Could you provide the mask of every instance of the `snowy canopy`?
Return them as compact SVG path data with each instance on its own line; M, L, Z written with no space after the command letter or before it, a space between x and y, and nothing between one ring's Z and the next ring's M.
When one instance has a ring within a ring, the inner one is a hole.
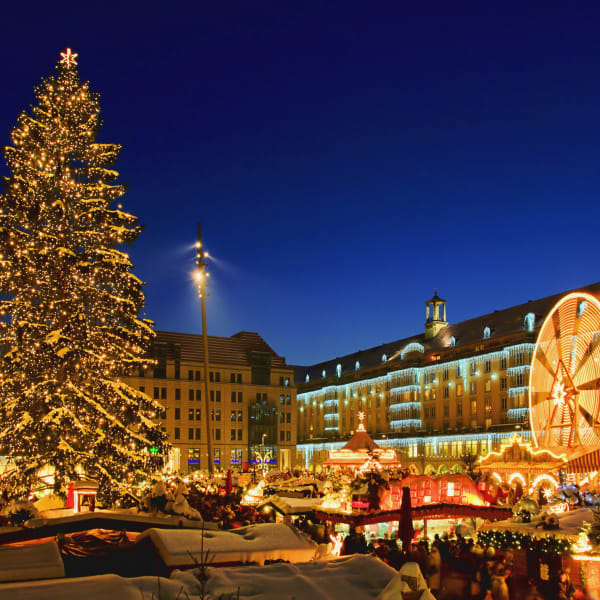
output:
M190 554L200 560L202 550L209 551L214 558L213 564L255 562L262 565L267 561L282 560L293 562L311 561L315 554L318 545L293 528L285 524L270 524L257 524L233 530L224 531L220 530L212 531L150 529L141 534L136 540L136 544L145 543L150 540L157 550L164 564L168 567L194 567L194 562Z
M215 600L221 597L228 598L231 593L236 599L239 587L239 600L322 600L375 599L396 574L395 570L372 556L356 555L330 561L318 561L296 564L275 564L262 567L250 566L209 569L206 600ZM200 599L198 582L192 571L175 571L170 579L153 577L126 578L110 575L0 585L0 597L15 600L90 600L137 600L154 597L163 600Z

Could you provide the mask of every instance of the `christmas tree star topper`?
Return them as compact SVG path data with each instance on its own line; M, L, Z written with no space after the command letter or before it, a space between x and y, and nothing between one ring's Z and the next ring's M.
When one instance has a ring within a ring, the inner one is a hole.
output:
M78 53L73 53L71 48L66 48L66 51L60 53L61 57L60 64L64 64L67 67L75 66L78 64L77 61Z

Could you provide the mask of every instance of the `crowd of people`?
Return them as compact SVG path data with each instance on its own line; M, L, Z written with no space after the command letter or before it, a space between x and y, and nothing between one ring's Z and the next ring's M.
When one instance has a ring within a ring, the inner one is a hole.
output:
M386 563L398 570L406 562L416 562L427 580L428 586L435 597L453 598L463 600L510 600L516 598L527 600L585 600L587 596L573 585L568 573L558 567L548 572L548 581L536 584L532 578L525 587L513 581L513 554L512 550L498 551L491 547L483 548L472 539L436 535L432 543L423 541L413 544L409 552L402 552L397 540L387 538L367 541L363 533L352 530L343 541L341 555L360 553L373 553Z

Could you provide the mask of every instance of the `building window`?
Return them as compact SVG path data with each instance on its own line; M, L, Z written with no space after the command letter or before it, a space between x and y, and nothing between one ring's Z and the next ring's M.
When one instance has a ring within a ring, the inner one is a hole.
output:
M236 431L235 429L231 429L230 434L230 441L235 441L236 439Z
M193 401L194 399L194 391L195 390L191 389L189 391L189 401Z
M233 423L234 422L236 421L236 412L235 410L231 410L231 414L230 419Z
M195 413L195 417L196 421L200 421L201 419L201 409L197 408L196 407Z
M193 380L194 376L194 374L193 370L188 370L188 378L189 380Z
M291 405L291 395L286 395L286 405Z
M174 410L174 419L176 420L180 420L180 409L181 408L177 407Z
M471 413L472 415L476 414L477 410L477 404L475 400L472 400L471 403Z
M280 415L280 423L284 423L285 421L285 413L281 412Z
M188 411L188 420L193 421L194 419L194 409L192 408L191 407Z
M237 439L238 441L242 441L242 429L238 429L237 432Z
M424 410L424 418L428 418L429 416L429 407L425 407Z
M535 322L535 315L532 313L528 313L525 317L524 322L526 331L530 332L534 332ZM581 301L578 307L577 316L581 316L580 312L579 311L579 306L581 305Z
M490 328L486 326L484 329L483 334L483 339L489 339L491 334L491 332Z
M291 441L291 433L290 431L286 431L286 440L287 442Z
M218 390L216 392L216 402L219 403L221 402L221 392L222 391Z
M462 371L460 363L456 368L456 378L461 378L462 376Z
M443 380L446 381L448 380L449 376L449 371L448 367L445 367L443 370Z
M446 386L444 388L444 398L448 398L449 396L449 388L450 387Z
M219 409L217 409L216 412L215 420L217 421L221 421L221 410Z
M243 399L243 394L242 392L238 392L238 403L242 403Z
M444 405L444 417L448 417L449 415L449 407L448 405Z
M491 381L490 379L486 379L484 385L484 392L490 392L491 390Z
M470 383L470 394L476 394L476 382L472 381Z
M194 430L193 428L189 428L188 431L188 440L193 440L194 438Z
M280 395L280 405L284 405L285 403L285 397L284 395Z
M288 412L286 414L286 423L291 423L291 414L292 413Z
M243 418L243 411L239 410L237 413L237 420L238 422L242 422Z
M450 347L453 348L454 348L456 344L456 340L455 336L451 336L450 341Z
M507 399L508 398L505 397L501 398L501 409L502 411L506 411L507 409Z
M524 384L524 375L521 371L521 373L517 373L516 378L516 382L517 386L523 386Z
M431 414L431 417L434 418L435 416L436 411L435 406L432 406L430 410Z
M209 382L214 382L214 372L210 371L212 372L209 372Z
M210 390L210 401L213 402L214 402L215 396L214 390Z
M200 379L201 381L201 372L198 370L196 370L195 373L195 379L199 381Z
M201 438L201 429L199 428L195 428L195 438L196 440L200 440Z
M153 390L153 395L154 399L159 399L159 393L160 395L159 389L158 387L154 387Z
M458 403L456 406L456 411L457 417L462 417L462 403Z
M236 401L236 393L237 392L233 391L231 393L231 403L235 403Z
M145 386L139 386L139 391L143 393L145 393Z
M241 384L242 382L242 374L240 373L238 373L236 377L236 383Z
M282 429L280 432L280 441L285 441L285 433Z
M507 361L506 357L501 357L500 362L500 368L501 370L505 370L507 367Z
M485 372L487 373L491 372L491 361L492 360L489 359L485 360L484 367Z
M472 376L476 375L476 362L474 361L473 360L470 364L470 375Z
M488 418L485 419L485 426L486 430L490 428L491 428L492 424L492 419L488 417Z
M181 400L181 390L180 388L176 388L175 391L175 400Z
M195 394L196 401L200 401L201 399L201 389L196 389Z
M231 373L230 376L230 381L231 383L235 383L235 373Z
M181 428L178 427L174 428L174 438L175 440L179 440L180 438L180 429Z
M508 378L504 377L500 379L500 389L503 390L507 389L507 379Z
M218 428L214 430L215 436L215 440L220 441L221 439L221 430Z

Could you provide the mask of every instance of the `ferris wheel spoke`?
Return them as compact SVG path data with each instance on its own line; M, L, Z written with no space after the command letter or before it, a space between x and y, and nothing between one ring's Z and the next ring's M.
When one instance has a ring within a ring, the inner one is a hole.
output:
M596 391L596 392L600 391L600 377L595 378L578 385L577 389L581 391L582 390Z
M550 361L544 350L540 345L538 348L535 359L546 369L550 376L554 377L554 372L555 370Z
M591 369L594 369L594 363L598 363L600 356L600 337L595 337L589 345L586 351L580 360L574 372L573 379L577 386L579 379L586 376Z

